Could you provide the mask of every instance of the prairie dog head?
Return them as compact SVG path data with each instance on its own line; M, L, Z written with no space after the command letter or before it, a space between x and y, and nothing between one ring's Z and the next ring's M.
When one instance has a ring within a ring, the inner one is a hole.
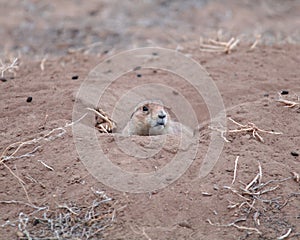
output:
M170 120L169 114L165 108L162 103L158 102L147 101L143 102L137 106L131 116L128 128L129 135L159 135L168 133L168 131Z

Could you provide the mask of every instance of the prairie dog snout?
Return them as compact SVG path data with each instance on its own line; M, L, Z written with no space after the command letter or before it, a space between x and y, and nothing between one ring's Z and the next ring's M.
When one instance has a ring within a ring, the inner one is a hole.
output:
M179 124L172 121L168 112L162 103L158 102L150 101L146 101L139 104L135 109L131 116L130 120L127 124L123 131L123 135L154 135L171 134L176 132L176 125Z

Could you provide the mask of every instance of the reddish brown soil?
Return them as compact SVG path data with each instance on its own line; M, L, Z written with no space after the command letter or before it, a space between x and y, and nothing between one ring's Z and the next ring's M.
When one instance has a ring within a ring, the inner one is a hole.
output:
M147 39L153 40L159 46L166 46L174 49L180 45L182 53L189 54L208 71L222 95L228 116L243 124L253 122L261 129L279 131L282 135L261 133L265 143L258 142L250 133L230 134L218 162L208 176L200 179L198 173L210 141L208 125L200 129L200 143L197 155L191 166L182 177L167 187L152 193L133 194L120 192L98 182L85 168L76 152L71 128L66 128L67 132L63 136L47 141L42 140L34 146L24 146L16 156L32 151L37 146L41 146L32 156L4 161L5 165L0 163L0 226L9 221L17 224L0 227L0 239L18 239L17 233L21 236L17 221L21 212L28 214L35 212L31 207L6 201L19 201L29 203L21 184L8 168L22 180L32 203L38 206L48 206L51 213L69 212L65 209L58 209L58 205L90 206L96 197L91 188L105 192L112 200L104 204L100 211L102 217L98 222L107 226L94 238L113 239L274 239L285 234L291 229L290 239L300 239L300 187L298 182L291 178L281 182L277 181L291 177L293 172L300 174L300 156L292 156L291 152L300 153L300 109L298 104L293 108L288 108L277 102L279 91L288 90L287 99L298 101L295 97L300 95L299 78L300 74L299 17L299 3L295 1L286 1L283 7L278 0L271 3L267 1L228 1L226 5L218 1L198 3L191 1L190 5L184 6L178 2L158 1L157 13L150 7L148 18L142 15L146 8L139 4L133 15L132 4L124 4L124 17L118 9L119 5L115 3L92 1L84 3L80 1L55 3L51 1L25 1L21 7L14 1L2 1L0 11L2 60L20 54L20 66L14 79L6 74L7 81L0 81L0 153L12 143L25 141L43 136L53 129L71 122L76 92L90 71L114 51L129 49L133 46L148 46ZM100 106L110 114L120 94L138 82L176 82L176 88L187 94L200 122L206 122L209 118L206 106L193 91L173 75L160 71L138 71L143 76L138 78L134 72L125 75L109 88L103 97ZM171 137L159 156L145 160L126 158L119 150L112 135L98 134L101 146L108 154L113 163L127 170L139 172L148 172L165 165L176 152L177 139ZM241 36L242 43L230 54L200 52L198 42L199 36L215 36L216 30L224 28L224 36ZM254 202L251 195L238 196L242 187L251 182L258 172L258 160L262 165L262 183L274 180L264 189L279 186L275 189L260 196L268 201L256 200L251 208L246 204L231 208L227 206L245 202L244 197L251 199L250 204ZM236 181L232 187L238 191L238 195L223 186L230 186L233 178L235 158L239 156ZM102 40L104 45L85 53L77 48ZM46 225L36 224L29 220L27 230L33 236ZM263 35L262 42L253 51L248 48L258 32ZM257 234L253 229L239 229L228 225L242 218L236 225L260 230L261 234ZM133 139L142 145L150 141L148 137L137 137ZM158 23L153 20L170 11L170 16ZM175 8L182 9L181 18L175 21ZM42 72L40 64L46 52L48 56ZM123 22L115 29L114 17ZM45 167L39 160L52 167L54 172ZM67 53L71 47L78 50L73 53ZM77 80L71 80L74 75L80 76ZM235 125L230 123L228 128L235 129ZM257 212L260 224L254 219ZM25 102L30 95L33 102ZM149 25L149 29L145 30L143 24ZM29 22L36 26L31 30Z

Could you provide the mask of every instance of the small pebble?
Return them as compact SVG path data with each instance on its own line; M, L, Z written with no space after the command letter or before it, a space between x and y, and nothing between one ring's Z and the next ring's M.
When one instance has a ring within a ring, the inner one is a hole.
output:
M73 77L72 75L72 80L76 80L80 77L78 75L74 75Z
M289 93L290 92L286 90L282 90L281 93L281 95L288 95Z
M32 226L35 226L40 223L40 220L38 219L34 219L32 224L34 225Z
M6 82L7 80L7 79L3 77L1 78L0 79L2 82Z
M181 227L192 229L190 228L192 228L191 223L190 225L187 221L183 221L185 222L181 222L177 224Z
M157 73L157 70L153 70L153 73Z
M292 150L291 155L296 157L300 155L298 154L300 153L293 151Z
M266 93L262 96L267 97L269 97L269 95L270 94Z
M153 52L152 54L153 56L157 56L159 54L157 52Z
M26 102L32 102L33 97L32 99L32 97L28 97L26 100Z
M142 74L137 74L137 77L140 77L138 78L142 77Z

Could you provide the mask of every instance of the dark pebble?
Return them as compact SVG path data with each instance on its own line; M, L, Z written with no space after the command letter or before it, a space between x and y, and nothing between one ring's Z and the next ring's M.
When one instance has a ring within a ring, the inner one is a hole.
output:
M142 74L137 74L137 77L140 77L138 78L142 77Z
M281 93L281 95L288 95L289 93L290 92L286 90L282 90Z
M269 97L269 94L267 93L262 96L266 97Z
M27 102L32 102L33 97L32 99L32 97L28 97L26 101Z
M153 56L157 56L159 54L155 52L152 53Z
M157 70L153 70L153 73L157 73Z
M72 80L76 80L80 77L77 75L73 76L72 75Z
M35 226L40 223L40 220L38 219L34 219L32 224L34 225L32 226Z
M7 79L3 77L1 78L0 79L2 82L6 82L7 80Z
M300 153L293 151L292 150L291 155L296 157L300 155L298 154Z

